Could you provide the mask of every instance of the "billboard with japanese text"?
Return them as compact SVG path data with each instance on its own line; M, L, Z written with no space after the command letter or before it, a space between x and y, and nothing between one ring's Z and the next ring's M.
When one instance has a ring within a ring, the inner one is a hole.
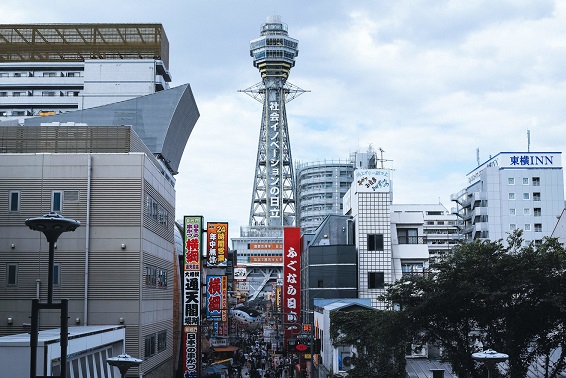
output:
M207 277L206 308L206 313L207 319L215 320L224 322L227 321L227 276L213 275L209 275Z
M300 250L301 246L300 239L300 227L284 227L284 234L283 269L283 324L285 328L285 338L287 339L291 333L297 333L300 329L300 290L301 286L300 277Z
M228 223L218 223L207 222L207 266L227 266L228 242Z
M391 183L390 170L386 169L358 169L354 171L354 180L352 185L355 193L372 193L376 192L383 193L391 192Z
M200 366L200 347L199 343L200 337L199 324L200 326L201 270L201 240L203 216L184 216L184 254L183 258L184 262L183 283L183 340L184 344L183 363L183 378L195 378L199 376Z

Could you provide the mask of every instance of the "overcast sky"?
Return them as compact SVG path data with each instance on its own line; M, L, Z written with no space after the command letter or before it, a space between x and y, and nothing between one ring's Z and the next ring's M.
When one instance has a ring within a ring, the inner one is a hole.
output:
M330 159L348 159L351 152L383 148L386 167L394 169L394 203L441 203L451 208L450 195L465 188L465 175L477 166L476 148L482 162L501 151L528 151L527 129L531 131L530 151L564 152L566 137L566 2L541 0L414 1L320 0L253 1L249 0L186 0L168 1L122 0L73 1L67 0L2 0L0 4L0 23L142 22L163 23L170 45L170 68L173 78L172 86L190 83L201 115L187 144L177 178L177 220L184 215L203 215L206 221L229 221L231 237L239 235L239 226L248 224L262 108L260 103L239 91L260 82L260 76L249 54L249 41L259 37L260 28L268 16L278 14L288 26L290 36L299 40L299 54L289 79L292 84L309 91L287 105L293 161L309 162Z

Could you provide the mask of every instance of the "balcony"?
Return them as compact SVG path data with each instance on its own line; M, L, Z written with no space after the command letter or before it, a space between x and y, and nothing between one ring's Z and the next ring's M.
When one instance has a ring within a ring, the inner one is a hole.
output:
M399 236L397 237L398 241L398 244L426 244L427 240L425 236Z

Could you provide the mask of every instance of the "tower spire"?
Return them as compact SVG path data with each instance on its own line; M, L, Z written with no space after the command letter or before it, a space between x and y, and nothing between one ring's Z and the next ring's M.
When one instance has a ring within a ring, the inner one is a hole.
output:
M246 93L263 104L263 109L259 139L249 222L249 226L288 226L295 224L295 185L285 104L306 91L286 82L291 69L295 64L295 59L298 55L298 40L289 37L286 24L282 23L280 16L270 16L261 27L261 37L250 41L250 53L254 65L260 72L262 82L242 91Z

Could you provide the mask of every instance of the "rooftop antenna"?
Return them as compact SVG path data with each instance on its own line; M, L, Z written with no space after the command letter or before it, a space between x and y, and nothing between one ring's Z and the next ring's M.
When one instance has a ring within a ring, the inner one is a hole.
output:
M528 146L527 151L530 152L530 131L531 130L527 129L527 136Z
M379 163L380 161L381 169L384 169L384 162L387 161L391 161L393 160L384 159L383 154L385 152L380 146L379 148L380 154L380 158L378 159Z
M476 150L476 156L477 164L479 167L480 163L480 159L479 150L479 146Z

